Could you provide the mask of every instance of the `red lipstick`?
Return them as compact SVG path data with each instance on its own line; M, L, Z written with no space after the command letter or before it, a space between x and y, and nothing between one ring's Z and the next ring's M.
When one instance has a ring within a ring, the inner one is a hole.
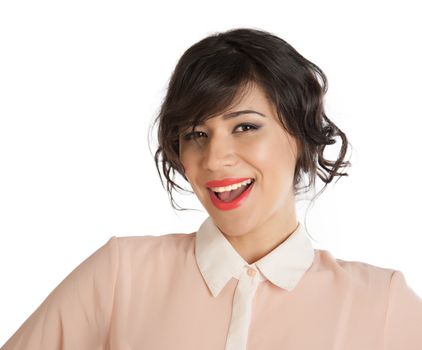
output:
M209 188L212 187L223 187L238 183L250 179L248 178L226 178L222 180L209 181L204 185Z
M216 207L221 210L229 210L234 209L240 206L241 203L247 198L250 193L255 182L256 181L253 181L244 192L241 193L238 197L234 199L230 202L225 202L221 200L217 197L216 193L209 188L207 188L208 191L211 198L211 200L215 207Z

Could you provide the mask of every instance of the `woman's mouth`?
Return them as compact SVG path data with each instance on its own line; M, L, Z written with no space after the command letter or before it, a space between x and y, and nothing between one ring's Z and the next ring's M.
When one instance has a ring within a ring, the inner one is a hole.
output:
M212 202L218 209L223 210L230 210L235 208L239 206L248 196L251 191L255 181L254 179L249 179L238 184L234 185L229 189L228 187L224 188L207 188L209 192ZM216 189L218 191L212 191Z

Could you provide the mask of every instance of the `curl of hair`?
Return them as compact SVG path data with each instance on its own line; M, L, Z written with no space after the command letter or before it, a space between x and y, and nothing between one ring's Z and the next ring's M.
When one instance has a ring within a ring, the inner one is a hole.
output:
M199 123L224 111L236 103L236 98L242 95L252 83L257 84L276 108L279 120L287 131L299 141L299 152L294 174L294 195L306 192L315 187L315 181L317 176L325 183L318 196L334 178L349 175L341 169L351 165L349 161L344 161L348 148L348 138L327 116L324 110L324 97L328 88L327 79L323 71L316 65L305 58L284 40L266 31L249 28L241 28L219 33L215 33L201 40L186 50L179 60L171 76L165 97L153 125L158 124L158 147L155 152L154 160L163 187L166 180L166 189L174 209L183 210L174 200L172 191L188 191L175 182L176 172L188 181L184 174L184 169L179 159L179 135L181 130L187 127L194 127ZM341 146L337 159L330 161L324 157L325 146L336 144L336 137L340 138ZM307 176L309 181L307 185L300 186Z

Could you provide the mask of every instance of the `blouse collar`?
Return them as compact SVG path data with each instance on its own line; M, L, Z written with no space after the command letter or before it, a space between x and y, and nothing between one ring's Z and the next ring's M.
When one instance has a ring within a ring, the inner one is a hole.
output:
M195 243L195 257L201 273L207 285L215 298L232 277L238 279L243 268L247 267L254 268L259 271L260 281L267 279L275 285L289 291L293 290L308 269L312 265L314 258L314 249L310 240L303 226L300 222L297 228L287 239L266 255L252 264L248 264L233 247L215 224L210 216L201 225L196 234Z

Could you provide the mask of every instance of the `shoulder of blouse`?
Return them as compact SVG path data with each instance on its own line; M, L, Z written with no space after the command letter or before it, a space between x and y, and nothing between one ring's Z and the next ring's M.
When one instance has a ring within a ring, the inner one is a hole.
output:
M315 260L316 264L315 269L320 270L330 270L339 275L345 276L346 277L357 284L368 286L368 285L377 286L383 288L384 290L389 288L391 279L396 270L392 268L379 266L362 261L346 260L334 257L328 250L316 249L315 252L316 257Z
M159 255L164 253L168 256L173 253L175 254L179 253L193 251L193 247L196 233L171 233L160 235L127 236L114 236L110 238L108 243L114 240L121 257L140 256L146 255L150 257L153 255Z

